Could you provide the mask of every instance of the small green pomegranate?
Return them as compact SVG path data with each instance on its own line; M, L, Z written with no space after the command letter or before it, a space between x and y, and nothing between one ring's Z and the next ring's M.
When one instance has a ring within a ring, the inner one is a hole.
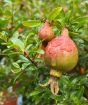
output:
M59 36L50 41L47 46L45 52L45 63L51 67L56 70L58 70L62 72L70 71L71 70L76 66L78 59L78 51L76 45L73 41L68 35L68 29L66 28L65 27L62 31L61 36Z
M40 29L38 34L40 39L44 41L49 41L55 37L54 34L53 30L48 21L46 20L42 28Z

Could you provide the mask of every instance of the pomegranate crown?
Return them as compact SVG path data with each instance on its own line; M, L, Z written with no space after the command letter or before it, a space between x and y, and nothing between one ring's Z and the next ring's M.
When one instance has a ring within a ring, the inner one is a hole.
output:
M61 32L61 35L68 36L69 34L69 32L67 28L63 28Z

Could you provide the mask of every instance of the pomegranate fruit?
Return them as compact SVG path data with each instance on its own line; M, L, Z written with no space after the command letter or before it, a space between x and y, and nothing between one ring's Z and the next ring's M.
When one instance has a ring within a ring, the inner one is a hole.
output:
M72 70L76 65L78 60L78 52L77 48L75 44L68 35L68 29L66 28L65 27L62 31L61 36L59 36L50 41L47 46L45 52L45 58L44 56L45 60L45 63L54 69L57 70L62 71L60 72L68 71Z
M61 36L59 36L53 39L49 42L48 43L48 44L45 49L44 59L46 64L49 66L50 66L51 70L50 71L50 76L51 76L48 82L49 83L47 83L43 85L40 86L45 86L50 85L51 91L54 94L52 95L57 95L57 94L59 90L58 84L57 77L60 77L64 71L65 72L72 70L76 65L78 60L78 52L77 48L75 44L71 39L68 34L68 29L66 28L64 28L61 33Z
M6 97L5 102L4 100L4 105L17 105L17 97Z
M19 34L20 33L24 32L23 31L23 30L20 26L18 29Z
M46 20L42 28L40 29L38 34L40 39L44 41L49 41L55 37L54 34L53 30L48 21Z

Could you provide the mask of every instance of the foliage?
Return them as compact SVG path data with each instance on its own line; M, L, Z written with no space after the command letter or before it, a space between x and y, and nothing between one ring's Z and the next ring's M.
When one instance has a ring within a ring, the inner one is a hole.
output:
M86 0L54 0L42 0L0 0L0 84L1 82L0 90L6 89L10 86L14 85L15 83L19 81L19 85L20 84L16 90L19 94L23 94L24 98L24 105L88 105L88 51L88 1ZM48 19L50 23L51 23L54 30L54 32L56 36L60 35L61 29L64 27L68 27L70 33L70 37L74 40L77 45L79 52L79 60L77 65L71 73L64 73L60 79L58 79L60 90L57 96L53 96L48 86L44 88L39 86L39 84L48 81L49 77L49 68L45 65L43 60L37 57L38 54L44 54L44 51L40 49L39 45L43 42L39 40L38 35L38 31L41 26L46 19ZM80 69L82 66L85 70L84 74L80 74ZM18 31L18 27L22 29L22 32Z

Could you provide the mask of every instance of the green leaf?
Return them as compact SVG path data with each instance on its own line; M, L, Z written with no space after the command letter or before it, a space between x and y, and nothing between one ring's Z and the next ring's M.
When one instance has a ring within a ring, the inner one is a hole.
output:
M0 18L0 26L1 28L7 24L8 22L8 20L4 18Z
M53 9L49 15L48 19L51 21L55 19L60 13L62 9L62 7L58 7L54 9Z
M84 17L79 17L73 21L72 22L73 25L75 23L79 25L83 25L87 23L88 23L88 16L82 16Z
M7 36L2 33L0 33L0 38L6 42L7 42Z
M65 27L66 22L65 21L65 14L63 10L59 13L61 14L57 16L56 22L58 25L59 26L61 27L59 28Z
M13 45L13 47L21 51L24 51L24 43L19 39L15 38L11 38L11 41Z
M82 22L88 22L88 16L83 16L85 17L80 17L75 20L75 21Z
M19 59L20 58L22 62L29 62L29 60L25 57L23 55L19 55Z
M18 73L22 70L21 69L18 63L14 62L13 64L12 62L12 67L11 71L14 73Z
M21 72L17 74L16 75L16 76L14 80L14 84L15 82L22 74L22 72Z
M19 63L14 62L13 64L12 62L13 67L18 68L19 68L21 67L17 64Z
M41 21L37 20L27 20L28 21L24 21L22 24L27 27L33 27L40 26L41 25Z
M69 21L72 14L72 11L70 9L65 15L65 21L68 22L69 22L68 19Z
M29 33L27 37L26 38L24 44L25 42L25 46L29 46L27 45L31 46L29 45L31 41L31 40L34 35L34 33Z
M23 63L22 65L22 69L26 69L29 65L31 63L27 62L29 63Z
M44 54L44 50L39 49L38 51L37 49L37 53L42 54Z
M34 96L39 94L40 93L42 92L40 90L36 90L34 91L31 93L30 92L30 96Z

